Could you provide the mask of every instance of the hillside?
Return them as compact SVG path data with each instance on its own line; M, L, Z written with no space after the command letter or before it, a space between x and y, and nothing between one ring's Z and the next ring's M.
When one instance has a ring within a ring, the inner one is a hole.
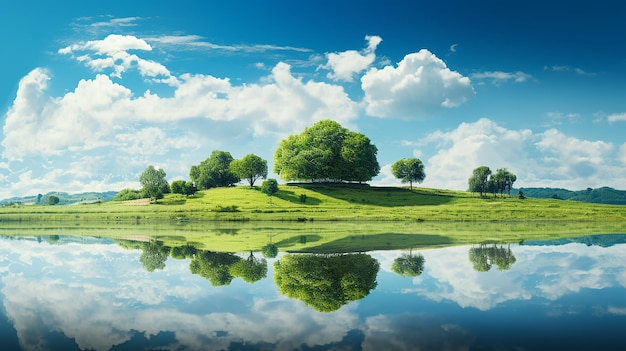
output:
M585 190L574 191L558 188L521 188L512 190L512 193L523 192L525 196L536 198L549 198L563 200L569 200L583 202L609 204L626 205L626 191L618 190L608 187L600 187L602 188L593 189L589 188Z
M410 222L439 221L469 222L492 221L522 221L526 222L545 221L626 222L626 213L623 206L584 203L551 199L521 199L516 196L504 196L481 198L475 193L424 188L390 187L378 187L355 184L318 184L303 184L281 185L278 192L270 199L257 188L242 186L212 189L199 192L189 197L177 194L169 194L155 204L151 204L146 200L96 202L73 206L28 205L8 206L2 208L2 221L97 221L102 223L126 221L141 222L172 221L293 221L303 222L322 221L387 221Z

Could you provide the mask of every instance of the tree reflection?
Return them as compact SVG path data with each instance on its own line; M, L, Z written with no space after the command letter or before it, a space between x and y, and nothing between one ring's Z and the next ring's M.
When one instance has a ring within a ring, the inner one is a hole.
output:
M368 295L370 291L377 286L376 278L379 267L379 262L367 254L329 255L322 256L309 254L303 255L296 255L288 254L275 263L275 272L274 279L282 294L299 300L319 311L330 312L338 309L350 301L361 299Z
M165 263L169 255L170 248L166 246L160 241L152 241L148 242L145 242L141 244L142 253L139 259L143 266L148 272L152 272L156 270L161 270L165 268Z
M391 267L392 271L397 274L402 276L409 277L415 277L421 275L424 269L425 259L422 254L413 254L410 250L409 254L403 254L399 257L395 259Z
M254 257L251 251L247 259L244 260L240 260L232 265L230 272L233 276L239 277L248 283L252 283L257 281L267 276L267 263L265 259L258 259Z
M213 286L218 286L229 285L234 277L230 271L231 266L243 259L242 258L231 253L227 253L206 251L202 251L195 255L190 264L190 269L191 273L199 275L209 280Z
M494 263L497 266L498 270L504 271L510 269L512 265L517 261L509 245L505 248L501 243L499 246L495 243L492 244L482 243L477 246L474 246L469 249L469 259L476 271L483 272L489 271Z

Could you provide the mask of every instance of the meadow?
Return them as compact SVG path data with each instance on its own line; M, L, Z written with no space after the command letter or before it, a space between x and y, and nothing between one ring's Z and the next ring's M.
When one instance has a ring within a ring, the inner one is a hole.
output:
M551 199L538 199L504 195L481 197L474 193L424 188L388 187L373 187L357 184L321 184L306 184L282 185L274 196L269 197L256 188L242 186L210 189L188 196L177 194L169 194L155 203L150 203L147 199L127 201L111 201L99 203L61 206L24 205L4 207L0 210L0 222L11 221L97 221L101 223L115 222L194 221L406 221L410 222L435 221L454 221L469 222L492 221L524 221L626 222L626 207L619 205L603 205Z
M24 235L41 236L63 234L143 241L158 240L171 247L191 244L201 249L232 252L258 251L271 241L282 251L299 252L345 252L436 247L484 242L518 243L526 240L584 236L592 234L626 233L626 207L618 205L602 205L550 199L520 199L516 196L480 197L473 193L422 188L386 187L371 187L364 185L298 184L280 186L280 190L271 199L256 188L242 186L206 190L189 197L170 193L153 205L147 200L117 201L89 204L61 206L26 205L5 207L0 210L0 235Z

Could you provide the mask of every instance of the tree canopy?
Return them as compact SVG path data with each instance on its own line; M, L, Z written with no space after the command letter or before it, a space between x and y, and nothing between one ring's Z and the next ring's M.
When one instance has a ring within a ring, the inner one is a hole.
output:
M402 254L401 256L395 259L391 267L392 271L399 275L407 277L413 277L421 275L424 269L425 259L422 254Z
M274 170L283 179L287 181L298 180L310 180L353 181L360 182L369 181L381 171L376 157L377 151L376 145L371 144L371 140L362 134L350 131L336 122L329 120L324 120L316 123L312 126L305 129L303 133L289 136L281 142L274 155Z
M239 177L231 171L230 166L234 159L229 152L214 150L209 157L197 165L192 166L190 170L190 178L198 190L203 190L218 187L230 186L240 181Z
M493 174L490 168L486 166L481 166L473 170L473 175L468 179L469 191L480 193L481 198L485 193L493 193L494 195L498 193L502 194L506 191L509 196L514 183L517 179L516 175L510 172L505 168L501 168L497 169L495 174Z
M282 293L289 297L298 299L319 311L330 312L338 309L343 305L351 301L360 299L368 295L370 291L377 286L376 278L379 268L379 262L367 254L334 255L330 256L302 255L287 254L275 263L274 278L277 285Z
M397 178L403 183L410 182L410 188L412 191L412 183L415 182L421 183L425 178L424 166L421 160L416 158L405 158L395 162L391 167L392 174Z
M238 178L247 180L250 187L253 187L256 180L260 178L266 178L268 173L267 161L256 155L252 154L248 154L240 160L233 160L230 165L231 172L237 176Z
M169 185L166 179L165 180L166 174L163 169L156 169L151 165L140 175L140 183L142 186L142 192L152 200L156 201L164 196L162 195L170 191Z

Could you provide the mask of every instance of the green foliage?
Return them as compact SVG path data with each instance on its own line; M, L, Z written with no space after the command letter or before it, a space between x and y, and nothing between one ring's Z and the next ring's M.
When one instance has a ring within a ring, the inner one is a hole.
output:
M113 199L115 201L124 201L140 199L141 197L140 191L127 188L119 191Z
M488 192L489 188L489 177L492 173L489 167L485 166L481 166L473 170L472 176L468 180L469 187L469 191L474 192L478 192L481 197Z
M190 269L191 273L199 275L209 280L213 286L218 286L229 285L234 277L231 273L231 266L243 259L242 258L231 253L216 252L206 251L202 251L194 256L190 264Z
M497 264L498 270L508 270L517 261L511 250L508 246L506 248L501 245L499 246L495 243L490 245L488 244L482 243L477 246L473 246L469 251L469 259L472 263L475 270L481 272L485 272L490 270L493 264Z
M241 179L246 179L248 182L250 187L253 187L256 180L260 178L266 178L268 171L267 165L267 161L256 155L252 154L248 154L240 160L233 160L230 165L231 172Z
M272 196L279 190L278 183L276 179L270 178L268 179L267 179L262 183L261 190L263 193L271 197Z
M282 141L274 155L274 170L283 179L288 181L295 180L316 180L355 181L362 182L370 180L379 173L380 168L376 158L377 149L368 138L361 134L349 131L338 123L330 120L324 120L316 123L312 126L305 129L303 133L290 136Z
M177 180L176 180L171 183L170 187L171 193L177 194L188 195L186 196L192 195L197 191L196 187L194 185L191 181Z
M52 195L51 194L48 198L48 205L54 205L58 204L60 200L58 196Z
M403 183L410 182L410 188L412 191L412 183L415 182L421 183L425 178L424 166L421 160L414 158L407 158L396 161L391 167L391 170L393 175L397 178Z
M412 255L414 254L402 254L401 256L395 259L391 267L392 271L399 275L407 277L413 277L421 275L424 269L425 259L422 254Z
M262 247L262 250L261 250L264 257L269 258L275 258L278 254L278 248L275 244L269 243Z
M192 166L190 170L190 178L198 190L203 190L218 187L225 187L233 185L241 180L239 177L231 171L230 166L234 159L229 152L214 150L209 157L197 165Z
M501 168L497 169L495 174L486 166L481 166L473 170L472 176L468 179L469 191L480 193L481 198L485 193L491 193L495 196L497 193L502 194L506 191L509 196L514 183L517 179L516 175L510 172L505 168Z
M368 295L377 285L376 278L379 268L379 263L373 258L366 254L335 255L329 256L303 255L295 255L287 254L275 263L275 272L274 279L282 294L302 301L306 304L321 312L333 312L348 302L360 299Z
M239 206L233 205L225 206L221 205L217 205L215 209L214 208L214 212L239 212L238 207Z
M268 269L266 259L257 259L250 252L250 256L245 260L240 260L234 263L230 268L230 272L233 276L238 277L249 283L253 283L257 281L266 277Z
M141 175L139 180L142 187L142 191L145 195L149 197L151 201L155 201L162 198L165 193L169 193L170 189L169 185L166 179L165 180L166 174L163 169L156 169L151 164Z
M161 270L165 268L165 263L169 255L170 249L169 247L164 246L163 242L159 241L150 241L152 242L143 243L141 244L142 253L139 260L143 265L148 272L152 272L156 270Z

